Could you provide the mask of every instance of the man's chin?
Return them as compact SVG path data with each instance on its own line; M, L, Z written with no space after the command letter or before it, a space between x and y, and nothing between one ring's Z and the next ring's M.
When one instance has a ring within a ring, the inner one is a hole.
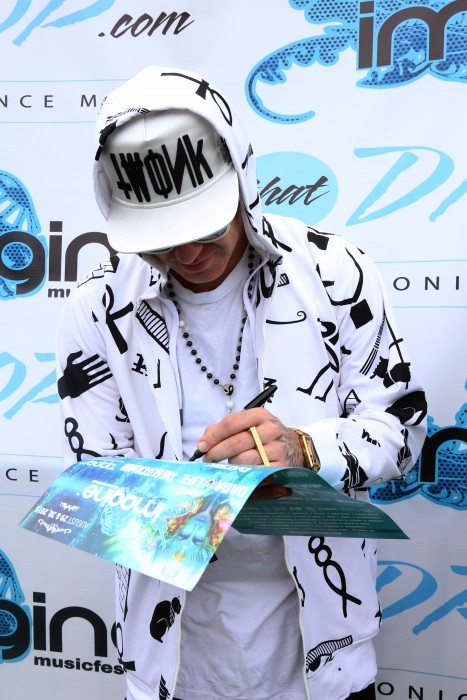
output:
M183 286L194 291L209 291L215 288L223 281L225 268L223 269L216 268L214 269L193 269L189 268L176 271L172 270L172 274L180 283Z

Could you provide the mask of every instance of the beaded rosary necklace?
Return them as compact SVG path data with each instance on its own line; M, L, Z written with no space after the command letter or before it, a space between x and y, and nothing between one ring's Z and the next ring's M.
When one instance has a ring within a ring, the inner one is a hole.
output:
M218 385L228 398L226 406L231 413L234 405L232 397L234 390L234 382L237 376L241 354L244 327L247 319L247 315L245 306L243 306L241 325L235 358L229 377L229 381L222 383L207 367L199 355L199 351L194 346L185 321L181 316L181 310L169 275L166 287L168 291L168 295L174 304L179 318L179 326L184 340L201 372L205 373L206 378L212 382L217 387ZM255 254L252 246L249 246L248 253L248 277L250 277L253 271ZM250 300L253 286L250 280L247 293Z

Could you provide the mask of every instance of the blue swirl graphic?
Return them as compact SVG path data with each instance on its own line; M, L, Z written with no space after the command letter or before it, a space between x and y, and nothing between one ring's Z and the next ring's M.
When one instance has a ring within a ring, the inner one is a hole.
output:
M81 22L100 15L114 5L115 0L93 0L88 6L57 19L49 22L44 22L52 13L66 5L66 0L48 0L34 18L15 39L13 43L19 46L27 39L35 28L51 26L58 27L64 27L74 23ZM14 25L22 19L29 9L31 5L31 0L18 0L10 13L7 17L0 25L0 32L4 31Z
M14 568L11 562L4 552L0 549L0 664L5 661L15 662L20 661L29 653L31 642L30 634L31 618L29 607L24 603L25 597Z
M22 18L29 8L32 0L17 0L16 4L8 16L0 25L0 32L4 31L12 26Z
M451 81L465 82L467 78L467 15L465 2L459 4L460 10L449 17L446 23L444 42L444 55L442 59L430 60L428 56L430 33L427 22L442 24L445 16L439 14L444 7L454 3L450 1L429 0L420 7L411 2L403 0L375 0L374 5L375 9L372 21L371 41L378 37L381 27L397 13L396 24L391 37L392 45L391 64L382 66L372 65L364 78L357 82L357 86L367 88L380 88L397 87L418 79L425 74ZM316 25L337 20L338 24L323 26L323 35L308 37L279 48L265 57L254 66L246 79L245 90L248 101L254 111L264 118L277 123L297 123L311 119L316 113L312 110L298 114L280 114L265 106L258 93L258 82L273 85L285 84L287 78L286 71L293 66L308 67L316 63L322 66L332 66L338 62L340 53L349 47L359 52L359 42L369 37L360 38L360 0L288 0L292 9L304 11L306 21ZM404 9L408 14L405 20Z
M76 11L59 19L43 24L44 27L50 26L61 27L67 26L75 23L84 21L99 15L114 6L115 0L96 0L87 7ZM62 2L59 3L61 6Z
M420 495L436 504L449 507L458 510L467 510L467 403L465 403L456 414L456 421L454 425L442 427L435 424L433 418L429 415L427 438L420 457L412 471L407 476L405 480L389 482L379 487L371 488L371 502L388 505L393 502L409 499L416 495Z
M37 245L36 252L40 251L41 259L45 260L46 250L46 242L44 237L38 235L41 229L34 205L27 190L21 181L8 172L0 171L0 300L14 299L18 295L29 295L37 292L45 278L45 265L40 279L34 284L30 284L30 272L34 265L34 249L33 244ZM35 278L39 273L34 270Z

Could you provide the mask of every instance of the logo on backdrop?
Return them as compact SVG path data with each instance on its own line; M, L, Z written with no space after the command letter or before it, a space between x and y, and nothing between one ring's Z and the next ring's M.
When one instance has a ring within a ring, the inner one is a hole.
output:
M63 243L61 221L50 221L49 247L44 236L40 234L41 228L32 199L25 186L18 178L4 171L0 171L0 301L35 295L43 286L46 280L55 283L65 282L72 283L76 282L78 277L78 254L88 244L97 243L106 247L109 254L116 253L108 244L106 235L101 232L87 232L79 235L70 242L64 253L64 263L62 271ZM62 298L68 295L71 287L51 286L47 291L48 298Z
M33 591L32 615L30 607L25 601L25 597L13 564L6 554L0 549L0 663L21 661L29 655L31 648L42 653L34 656L34 665L39 667L71 669L121 675L124 671L120 665L111 665L100 660L108 658L108 633L107 626L99 615L90 609L79 606L68 606L51 614L47 608L46 592ZM94 635L94 657L100 657L92 661L84 660L75 656L71 659L51 657L50 653L63 653L63 627L68 620L78 618L90 624Z
M75 3L69 0L62 0L58 3L42 0L42 3L37 1L31 9L31 2L18 1L5 18L0 18L0 33L9 30L19 24L22 28L12 43L19 46L23 44L35 29L52 27L57 28L67 27L96 17L104 13L114 5L115 0L85 0L81 9L75 10L73 6ZM147 36L172 34L176 36L195 22L188 12L178 12L174 11L167 13L162 11L153 15L144 12L138 17L125 13L114 23L108 32L102 31L98 33L99 38L109 35L113 38L119 38L124 35L135 37L142 35ZM38 11L37 6L42 4Z
M340 54L350 47L356 52L357 69L367 73L356 85L371 89L391 88L407 84L427 75L447 81L464 82L467 63L466 39L467 35L467 0L414 2L410 0L376 0L372 1L344 0L288 0L293 10L305 10L305 20L314 25L325 25L322 34L304 38L275 50L256 64L248 75L245 86L247 98L253 110L266 119L286 123L302 122L313 117L315 113L311 110L300 114L279 114L268 108L258 93L258 84L281 85L287 80L287 72L292 64L301 68L318 64L325 67L331 67L338 62Z
M466 586L467 566L454 564L441 567L437 561L431 571L413 562L401 560L384 560L380 558L378 562L378 572L376 584L378 595L382 608L382 618L386 621L392 617L399 616L397 623L401 639L409 632L420 639L424 636L429 639L455 639L464 637L467 618L467 590ZM423 683L429 683L428 676L437 676L437 699L466 700L467 694L461 691L454 694L450 680L460 681L465 691L465 674L453 676L446 672L447 666L434 657L430 674L423 665L418 671L409 654L406 667L402 656L397 669L390 669L409 673L412 681L405 691L400 687L396 689L390 684L385 683L379 692L384 696L391 696L396 699L405 698L434 698L434 695L424 695ZM444 673L435 673L437 664ZM447 683L449 688L441 688ZM401 677L400 685L405 684ZM385 598L389 604L384 604Z
M17 294L26 296L39 290L44 282L45 276L46 244L44 237L40 235L41 227L32 201L25 187L16 177L4 171L0 171L0 201L1 205L0 218L0 299L14 298Z
M25 597L12 563L0 549L0 663L11 661L20 661L28 655L31 644L31 616L29 606L25 604Z
M258 189L262 204L263 211L297 218L310 225L314 224L324 218L332 209L336 203L338 191L337 179L327 164L308 154L297 152L275 152L257 158Z
M369 180L369 190L345 224L351 226L374 221L391 215L399 210L415 205L420 199L425 199L429 221L433 222L446 213L449 208L456 205L467 192L467 179L457 184L452 176L455 169L454 159L446 152L431 147L418 145L408 146L394 146L356 148L354 152L356 157L373 165L370 160L378 158L381 176L376 184ZM326 216L334 207L338 194L338 184L335 175L326 163L306 153L298 152L275 152L257 157L258 188L264 211L298 218L310 225L314 225ZM448 183L448 193L441 195L437 192Z
M434 503L458 510L467 510L467 427L467 403L464 403L456 414L454 425L441 427L435 424L433 417L429 416L427 437L417 464L407 475L405 480L389 482L379 487L373 487L370 492L372 502L386 504L411 498L416 495L420 495Z

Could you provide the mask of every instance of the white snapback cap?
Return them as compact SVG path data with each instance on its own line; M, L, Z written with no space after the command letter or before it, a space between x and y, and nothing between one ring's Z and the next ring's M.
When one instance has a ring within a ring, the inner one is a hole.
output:
M171 109L136 116L115 129L107 138L99 157L111 195L108 216L107 234L110 245L119 252L136 253L168 248L197 240L223 229L234 217L238 208L239 190L237 174L224 142L208 121L191 111Z

